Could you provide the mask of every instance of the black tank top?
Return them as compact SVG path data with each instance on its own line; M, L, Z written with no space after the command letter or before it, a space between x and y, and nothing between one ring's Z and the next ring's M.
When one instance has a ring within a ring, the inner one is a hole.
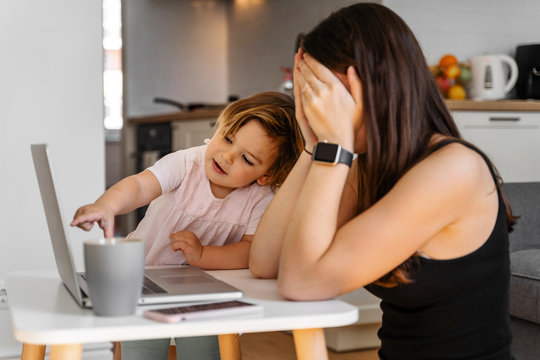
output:
M418 360L452 359L505 360L512 359L510 347L512 338L509 321L509 288L510 270L507 217L500 190L498 190L499 206L496 223L488 239L479 249L465 256L448 260L435 260L419 257L419 266L410 274L413 282L388 288L372 284L365 287L369 292L382 299L380 307L383 311L382 326L378 333L381 343L379 357L383 360L405 359ZM481 155L487 163L494 178L495 173L487 157L477 149L465 143L458 141ZM456 140L441 143L435 150Z

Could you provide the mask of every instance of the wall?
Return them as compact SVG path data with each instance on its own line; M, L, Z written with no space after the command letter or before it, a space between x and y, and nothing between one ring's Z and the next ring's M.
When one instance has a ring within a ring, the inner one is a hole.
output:
M65 218L69 220L78 206L93 201L104 189L104 152L102 86L101 5L99 1L76 2L68 0L10 0L0 2L0 41L2 48L0 64L0 151L2 158L0 165L1 182L0 233L2 237L0 248L0 279L9 271L24 269L55 268L46 222L30 153L30 143L48 142L52 152ZM82 240L101 235L97 231L89 234L74 228L71 233L77 266L82 265Z
M124 13L123 23L124 29L124 59L126 116L137 116L178 110L170 105L153 104L153 97L165 97L184 103L201 101L219 103L225 102L228 96L227 69L227 2L223 1L135 0L123 1Z
M126 87L126 115L130 117L174 111L175 107L153 104L153 97L167 97L182 102L226 102L230 93L244 97L260 91L277 90L283 78L279 66L292 66L295 38L299 32L308 30L333 10L358 1L350 0L265 0L225 1L131 0L124 3L124 63ZM128 145L128 151L132 151L132 147Z
M393 10L403 18L414 32L423 48L428 64L438 63L439 58L446 53L452 53L457 56L460 61L464 61L469 57L486 53L502 53L514 56L516 45L531 42L540 42L540 22L538 18L540 11L540 3L536 0L520 0L516 1L498 0L456 0L452 1L442 0L383 0L383 4Z
M457 0L453 1L441 0L383 0L379 2L396 12L405 20L415 33L424 51L428 64L437 63L440 57L447 53L454 53L460 61L464 61L469 57L489 52L514 55L516 45L529 42L540 42L540 22L537 17L540 12L540 2L533 0L521 0L514 2L503 0ZM229 17L229 92L244 97L256 92L268 90L277 90L282 80L279 66L292 66L295 38L298 33L309 30L332 11L359 1L294 0L292 1L275 0L271 1L232 1Z
M54 269L55 265L44 214L30 152L30 143L48 142L52 152L65 218L70 219L78 206L93 201L104 189L104 150L102 88L101 5L99 1L78 2L67 0L0 0L0 42L2 49L0 60L0 144L0 196L2 203L0 210L0 280L7 272L26 269ZM5 307L0 307L0 359L20 359L21 345L12 336L9 313ZM74 228L70 233L77 267L82 268L82 240L101 235L96 229L89 234ZM84 347L84 359L111 359L107 344L92 344Z
M166 96L183 102L194 101L224 102L230 93L245 97L257 92L278 89L282 81L280 66L292 66L296 34L309 30L332 11L359 1L351 0L258 0L226 1L130 0L125 3L125 31L127 116L133 116L172 111L173 107L151 104L154 96ZM540 11L540 3L535 0L521 0L513 2L505 0L407 0L378 0L402 16L416 34L424 50L428 63L436 63L444 53L454 53L462 62L469 57L487 52L513 54L518 43L540 42L540 21L536 18Z
M298 33L310 31L319 21L328 16L331 12L344 6L359 2L360 1L342 0L271 0L267 1L232 1L229 19L229 92L244 97L263 91L277 91L283 80L280 66L293 67L296 37Z

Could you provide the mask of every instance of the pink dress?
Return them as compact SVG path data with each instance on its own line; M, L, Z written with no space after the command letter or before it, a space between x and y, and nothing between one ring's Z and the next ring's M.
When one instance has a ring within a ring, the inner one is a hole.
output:
M169 234L183 230L193 231L204 245L220 246L237 242L245 235L254 234L260 219L274 195L268 186L261 186L255 183L235 190L222 199L215 198L212 194L209 181L205 173L204 162L204 155L207 145L174 152L165 156L148 169L157 177L162 189L162 195L150 203L145 216L129 236L143 239L146 244L146 265L171 265L188 264L181 251L174 252L170 245Z

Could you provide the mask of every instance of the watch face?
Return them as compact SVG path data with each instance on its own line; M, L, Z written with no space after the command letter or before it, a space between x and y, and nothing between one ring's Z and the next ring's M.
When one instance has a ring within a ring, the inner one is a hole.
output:
M335 144L326 143L318 143L314 152L313 158L315 161L319 161L333 163L337 162L337 157L339 149L339 146Z

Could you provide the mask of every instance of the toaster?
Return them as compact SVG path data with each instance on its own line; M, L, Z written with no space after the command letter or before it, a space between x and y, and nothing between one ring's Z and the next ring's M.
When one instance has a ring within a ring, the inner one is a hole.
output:
M515 58L518 68L518 77L516 85L516 94L518 98L525 99L540 99L540 43L535 44L517 45Z

